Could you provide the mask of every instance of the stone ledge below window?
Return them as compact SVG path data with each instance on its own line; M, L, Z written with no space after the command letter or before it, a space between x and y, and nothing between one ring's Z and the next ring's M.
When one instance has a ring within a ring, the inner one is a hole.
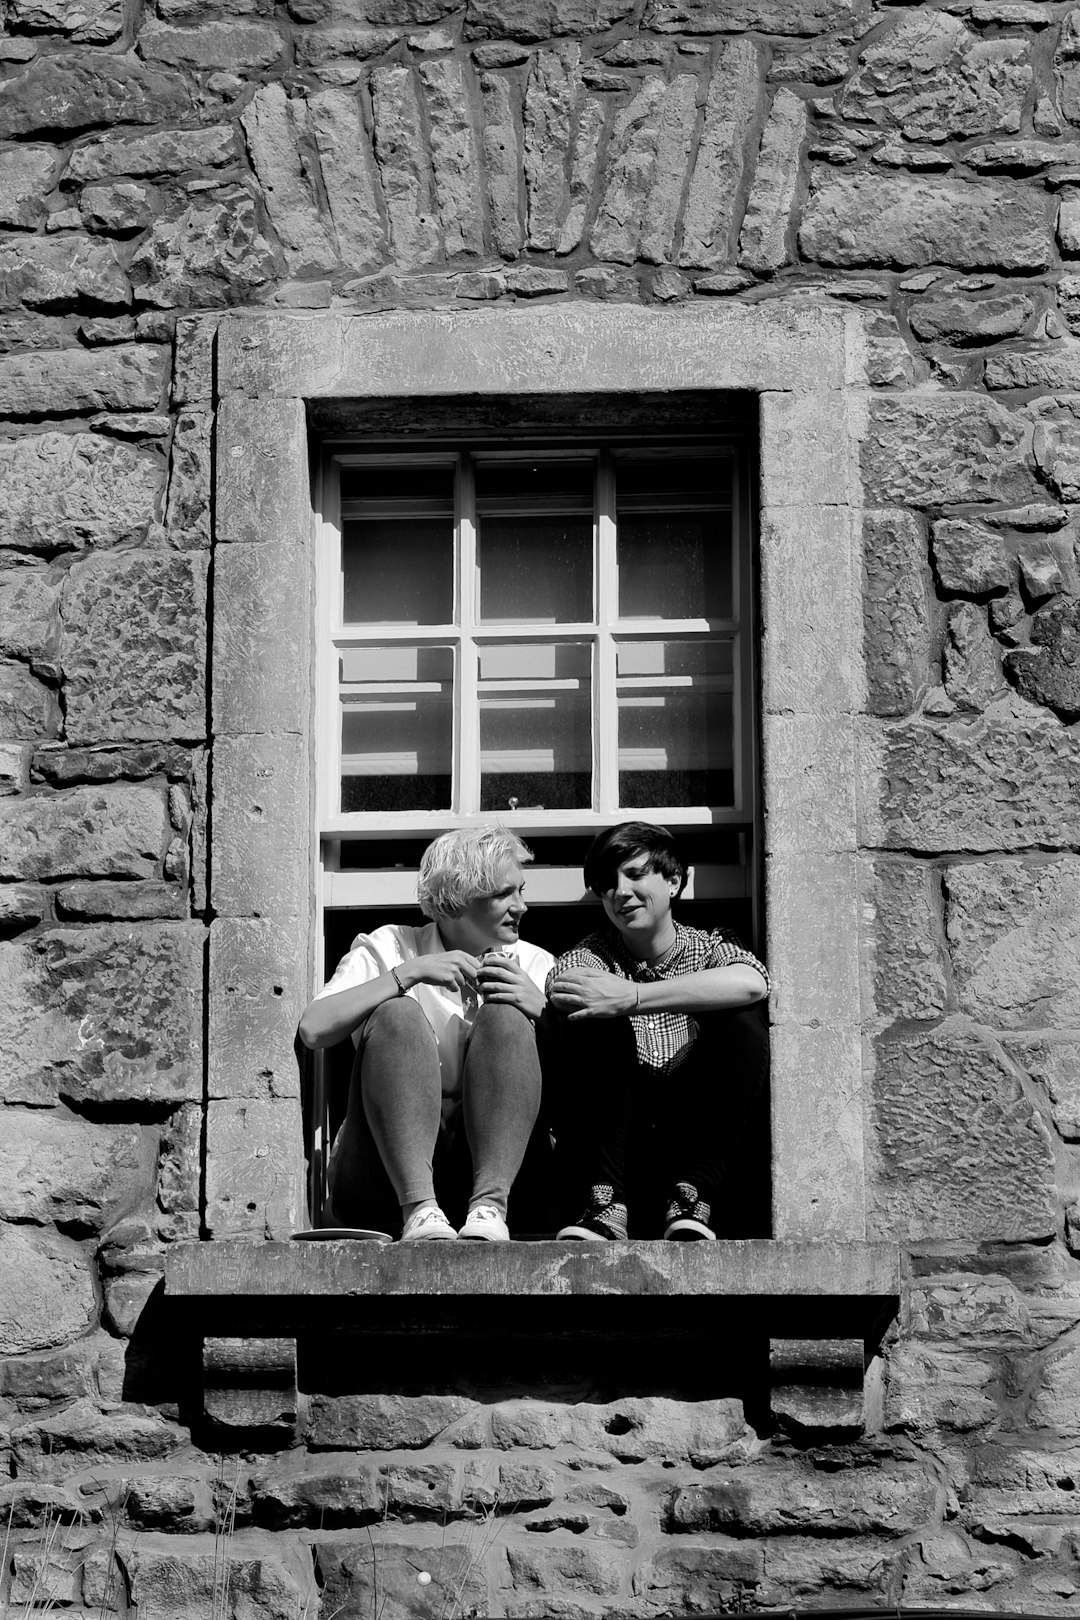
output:
M314 1243L207 1242L172 1246L165 1258L165 1308L183 1310L184 1329L202 1334L206 1414L235 1429L264 1423L273 1410L275 1426L287 1426L295 1409L296 1340L339 1327L380 1335L439 1331L473 1339L585 1335L639 1340L680 1334L701 1339L734 1331L770 1350L775 1405L804 1426L856 1430L867 1421L863 1372L898 1307L901 1282L900 1251L892 1244L851 1241L722 1241L694 1244L651 1242L572 1246L562 1243L385 1245L345 1240Z

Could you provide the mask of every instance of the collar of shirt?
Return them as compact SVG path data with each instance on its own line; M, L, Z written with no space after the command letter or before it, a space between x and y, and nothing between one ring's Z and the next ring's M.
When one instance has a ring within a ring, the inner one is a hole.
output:
M624 969L628 977L634 979L655 979L664 977L677 962L685 949L685 927L674 920L675 941L666 953L654 964L648 964L635 957L626 949L621 936L611 929L613 947L612 954L615 959Z

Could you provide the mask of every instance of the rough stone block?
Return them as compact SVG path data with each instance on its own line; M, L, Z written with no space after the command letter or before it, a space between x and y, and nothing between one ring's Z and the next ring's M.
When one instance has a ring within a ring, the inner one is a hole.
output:
M1000 1028L1076 1027L1080 1022L1080 859L1070 856L1047 862L988 861L952 866L946 871L946 928L960 1009L982 1022Z
M769 509L763 514L761 534L762 591L765 608L762 625L764 706L766 713L850 713L858 703L858 675L852 652L851 626L856 614L853 523L849 509L842 507L807 508L797 515L789 508ZM796 546L806 569L792 570L789 560Z
M161 459L99 435L47 433L0 441L0 480L5 495L0 515L0 547L47 552L144 541L163 482L164 467Z
M510 80L503 74L483 73L480 80L484 113L483 142L484 168L493 241L496 249L503 258L514 259L520 251L522 240L522 227L518 177L522 164L521 143L515 111L512 104Z
M212 416L209 410L182 409L176 418L170 451L169 480L165 517L165 529L170 544L178 548L203 547L210 545L211 484L211 436Z
M440 245L438 214L427 142L423 136L418 95L412 71L402 64L375 68L371 78L374 119L375 153L387 212L394 263L403 268L416 268L438 258Z
M283 50L282 36L272 24L231 20L206 22L194 27L179 28L149 20L139 31L139 53L150 61L174 68L201 71L213 71L227 61L231 71L242 74L267 69L277 62Z
M487 1572L484 1559L467 1543L449 1543L434 1538L431 1545L391 1542L381 1535L374 1539L374 1547L367 1539L356 1544L320 1542L316 1554L318 1578L322 1591L322 1601L330 1613L371 1614L376 1601L396 1620L437 1620L454 1608L478 1615L489 1607ZM419 1580L420 1573L430 1577L426 1583Z
M0 743L0 794L6 795L24 792L28 782L28 760L29 750L25 745Z
M883 177L862 173L837 177L833 169L816 169L799 234L799 245L806 258L838 267L909 267L944 264L966 269L1043 270L1052 262L1054 243L1047 203L1036 190L1004 183Z
M386 256L385 236L371 151L362 122L358 97L344 90L328 89L308 97L308 111L319 152L329 207L341 260L348 267L357 271L368 270L383 262Z
M873 1537L855 1537L837 1542L818 1535L780 1537L766 1544L764 1578L754 1597L769 1609L814 1606L826 1599L839 1608L854 1606L859 1595L869 1600L869 1606L886 1607L895 1585L895 1570L903 1569L908 1559L894 1546Z
M0 887L0 926L7 926L32 923L42 920L48 908L45 890L35 885L9 883Z
M100 410L155 410L160 402L165 384L166 352L159 344L121 344L97 350L66 349L0 356L0 416L19 418Z
M224 919L212 923L210 935L209 1096L213 1098L240 1097L299 1097L299 1071L294 1047L296 1026L305 1003L304 983L295 970L295 933L265 919Z
M151 1301L162 1292L162 1282L160 1271L144 1273L125 1273L119 1276L105 1278L102 1283L104 1312L103 1320L112 1332L122 1338L130 1338L135 1334L144 1315L151 1307Z
M1063 599L1052 603L1036 615L1031 626L1032 647L1018 649L1005 657L1008 669L1022 695L1052 708L1066 720L1073 720L1080 711L1080 678L1076 669L1077 656L1080 651L1080 606L1074 599Z
M300 1109L294 1100L211 1101L207 1110L206 1151L206 1224L212 1238L237 1237L287 1239L292 1232L307 1224L305 1209L305 1176Z
M1055 1128L1066 1141L1080 1141L1080 1041L1070 1036L1009 1037L1003 1043L1009 1056L1046 1094Z
M126 1518L138 1530L189 1533L211 1529L210 1516L203 1506L205 1487L200 1476L158 1476L148 1474L131 1476L122 1482L121 1497Z
M425 93L430 133L430 145L445 256L449 258L460 254L479 255L484 251L484 232L479 189L475 180L479 171L479 157L472 125L469 92L462 63L451 56L420 63L419 74Z
M997 1042L963 1020L953 1020L929 1034L906 1042L878 1042L872 1086L876 1168L871 1178L872 1231L901 1239L931 1238L1030 1241L1050 1236L1055 1230L1053 1150L1050 1135Z
M18 1427L12 1433L12 1455L19 1472L38 1478L72 1473L77 1469L135 1461L146 1461L168 1457L183 1447L188 1439L184 1430L167 1422L156 1411L100 1404L82 1398L54 1415L37 1418Z
M77 1340L92 1325L97 1309L92 1263L82 1247L58 1235L7 1225L0 1227L0 1263L6 1283L0 1293L0 1355L23 1356Z
M189 912L188 892L180 884L147 880L136 882L82 881L64 885L56 892L55 899L58 916L68 918L136 921L163 918L185 918Z
M74 743L179 737L198 738L205 735L206 591L207 560L202 555L123 551L77 562L70 571L64 593L65 626L63 656L68 739Z
M0 804L0 827L4 831L0 855L0 877L40 879L85 876L137 878L156 876L166 833L163 795L150 787L123 786L107 787L79 787L64 793L21 798Z
M911 328L925 342L942 341L958 347L987 345L1021 334L1033 314L1035 305L1029 297L1019 293L996 297L925 297L912 304L908 317Z
M984 1429L998 1420L1001 1412L994 1390L1003 1373L997 1357L952 1347L904 1341L891 1348L886 1369L885 1428L925 1437L945 1431L964 1436Z
M862 446L861 461L867 501L875 505L920 506L991 501L1025 501L1039 498L1039 487L1035 481L1029 424L1019 415L1006 411L998 402L978 395L950 394L876 398L870 404L870 430Z
M213 673L213 723L216 734L303 732L308 724L311 694L303 680L282 680L282 669L298 671L312 666L311 562L299 545L251 545L241 542L220 548L215 559L215 651Z
M760 1584L764 1574L764 1549L758 1544L717 1537L702 1546L666 1547L633 1572L633 1590L637 1597L657 1606L660 1613L723 1613L740 1612L740 1598L744 1601Z
M0 662L0 736L14 740L38 741L59 736L63 724L57 693L39 680L22 663Z
M173 782L190 780L197 759L202 757L198 750L195 754L179 745L148 743L129 747L70 749L57 744L37 749L32 756L32 779L34 783L46 782L55 787L64 787L90 782L103 783L165 775Z
M678 257L679 266L709 270L731 261L730 240L745 159L746 144L755 116L760 93L760 71L757 48L750 39L736 38L721 41L709 87L701 133L689 183L683 219L682 244Z
M137 1127L92 1124L84 1120L59 1118L54 1114L10 1109L5 1111L5 1130L0 1142L0 1219L43 1224L53 1222L85 1231L100 1231L137 1203L152 1200L153 1162L148 1137Z
M221 189L178 199L172 208L158 218L135 254L130 267L131 282L140 301L165 310L223 306L245 302L261 293L281 273L282 255L261 233L256 199L244 184L223 184Z
M745 1451L752 1438L744 1420L741 1402L731 1399L682 1403L662 1397L628 1399L600 1405L584 1402L570 1404L526 1399L499 1402L490 1412L490 1444L502 1450L545 1450L568 1446L595 1455L609 1454L624 1462L651 1460L685 1462L701 1468ZM483 1432L484 1414L481 1410L456 1433L452 1443L469 1448L488 1443Z
M412 1397L392 1395L369 1395L332 1396L317 1394L311 1398L307 1437L308 1445L377 1451L421 1448L430 1444L461 1419L480 1412L477 1402L462 1396L427 1395Z
M851 29L856 37L862 32L868 13L867 0L811 0L794 8L782 0L650 0L643 19L645 27L663 33L713 34L745 30L758 30L770 34L804 37L836 29Z
M219 124L204 129L180 130L134 134L125 131L109 132L76 146L72 151L66 177L84 183L119 176L160 176L230 164L236 159L236 139L231 125Z
M60 167L60 155L55 147L13 146L3 149L0 165L0 224L9 226L36 227L45 215L45 198L52 189Z
M1042 1364L1039 1380L1027 1409L1027 1423L1035 1430L1051 1430L1063 1439L1077 1439L1080 1435L1080 1351L1075 1344L1067 1344L1050 1352Z
M136 1541L133 1545L118 1546L117 1553L132 1600L142 1620L195 1620L211 1612L215 1603L220 1605L222 1584L221 1557L210 1550L180 1553ZM294 1570L281 1558L263 1553L249 1557L238 1546L231 1551L228 1569L228 1612L236 1617L258 1615L261 1620L294 1620L311 1600L310 1566L305 1580L298 1562Z
M131 288L113 246L70 235L56 238L33 236L0 245L0 309L73 307L77 304L109 308L126 307L131 303Z
M1024 102L1032 80L1029 45L1025 39L1009 37L987 38L971 33L959 19L940 11L900 13L893 25L860 54L858 69L836 99L839 117L899 130L909 141L933 141L1019 131Z
M4 986L0 1023L6 1057L0 1092L7 1102L50 1103L60 1096L75 1102L173 1102L202 1096L201 1055L202 927L164 923L140 925L110 924L70 929L55 928L0 945L0 977Z
M271 1468L252 1476L250 1483L252 1518L257 1525L276 1530L301 1527L341 1529L372 1523L383 1516L383 1497L373 1466L358 1466L351 1454L341 1458L323 1457L308 1460L302 1472L290 1467Z
M1013 568L1001 534L986 524L974 519L944 519L932 524L934 566L941 588L946 591L973 595L996 594L1008 590L1013 581Z
M862 636L870 712L881 715L909 714L930 681L930 624L925 535L920 521L910 512L891 510L866 512L863 521L863 562L864 576Z
M152 70L132 56L118 56L88 51L45 55L5 82L0 92L0 139L60 131L77 132L97 125L158 123L186 117L191 109L190 93L179 75Z
M903 1537L940 1512L942 1489L931 1466L917 1463L885 1462L831 1472L797 1463L782 1467L765 1465L743 1470L715 1470L707 1484L676 1488L668 1500L664 1528L673 1533L712 1531L754 1537L784 1534L872 1534Z
M882 1022L938 1019L945 1010L947 993L937 895L940 889L939 875L923 863L882 857L862 863L864 965L868 982L868 997Z
M980 712L1003 690L1004 682L993 640L989 632L986 609L971 602L959 602L949 605L943 648L943 679L945 691L959 709Z
M1039 845L1058 847L1080 842L1080 739L1053 717L1018 701L997 703L980 717L947 720L915 719L884 727L872 722L861 730L860 836L864 845L917 850L921 852L1023 850Z
M468 10L464 37L470 40L494 38L539 41L555 36L589 33L602 33L627 16L633 10L631 0L472 0Z
M55 675L60 633L59 604L59 575L50 570L38 567L24 567L0 572L0 655L26 661L40 668L38 672Z
M300 851L306 847L309 761L303 737L274 735L221 738L215 749L214 800L214 840L212 850L212 899L220 916L272 916L276 921L307 916L310 908L306 863L302 860L281 861L281 850ZM305 949L302 933L297 933L296 960Z
M252 164L260 182L270 218L283 247L289 272L297 276L333 269L338 261L337 250L321 217L311 181L301 160L296 106L288 99L280 83L273 82L261 85L241 117ZM280 50L280 36L275 36Z

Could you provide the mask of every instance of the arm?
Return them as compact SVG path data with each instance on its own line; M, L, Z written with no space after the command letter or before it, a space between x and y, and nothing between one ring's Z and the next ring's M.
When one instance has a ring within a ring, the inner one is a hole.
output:
M316 1049L335 1045L353 1032L377 1006L400 995L397 979L406 991L418 983L439 984L451 989L461 990L464 986L476 982L477 960L461 950L416 957L373 979L328 995L317 996L309 1004L300 1021L298 1033L305 1046Z
M582 1018L610 1018L665 1011L686 1013L733 1010L754 1004L768 994L765 980L754 967L739 963L655 981L637 982L609 972L588 967L570 968L555 976L548 989L552 1005L572 1020Z

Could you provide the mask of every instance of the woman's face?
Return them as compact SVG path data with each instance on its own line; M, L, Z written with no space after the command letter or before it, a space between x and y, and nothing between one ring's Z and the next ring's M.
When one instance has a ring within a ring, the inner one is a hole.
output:
M648 854L631 857L618 867L613 886L600 896L606 916L623 937L648 936L664 926L670 917L673 898L678 889L678 883L654 869Z
M455 947L478 955L489 949L506 949L518 941L521 920L527 909L523 896L524 874L518 863L508 859L497 872L495 889L493 893L475 898L457 918L452 919L449 930L454 936ZM441 928L445 938L448 930Z

